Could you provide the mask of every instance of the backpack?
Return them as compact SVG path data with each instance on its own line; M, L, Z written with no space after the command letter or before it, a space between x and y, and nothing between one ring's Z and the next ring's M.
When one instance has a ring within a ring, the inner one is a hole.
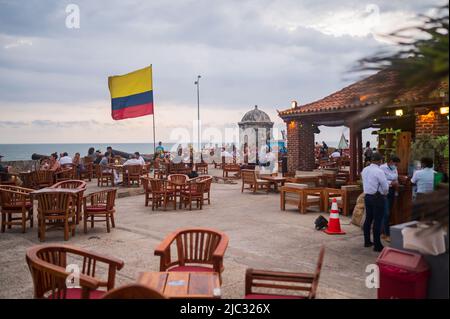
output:
M321 230L325 228L327 228L328 224L328 220L321 215L315 220L315 229L317 230Z

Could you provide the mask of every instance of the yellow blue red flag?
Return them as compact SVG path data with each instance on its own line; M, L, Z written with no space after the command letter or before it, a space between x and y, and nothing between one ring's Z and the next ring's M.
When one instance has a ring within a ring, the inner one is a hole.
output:
M153 99L152 76L152 66L151 66L123 75L115 76L110 76L108 79L108 83L111 96L112 118L115 120L119 120L129 118L133 118L153 114Z

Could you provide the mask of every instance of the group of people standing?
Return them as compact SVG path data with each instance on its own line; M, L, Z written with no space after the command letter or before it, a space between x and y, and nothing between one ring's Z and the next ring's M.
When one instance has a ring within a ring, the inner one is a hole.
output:
M400 158L395 155L390 156L385 164L383 164L383 158L379 153L375 152L370 155L370 164L365 167L361 174L364 194L366 217L364 225L364 247L374 247L375 251L380 252L383 248L381 237L390 242L390 227L389 225L390 215L396 195L398 196L399 185L397 165L400 163ZM416 199L434 191L434 179L433 160L430 158L421 158L422 169L415 171L410 182L416 186ZM373 226L373 243L371 240L371 229Z

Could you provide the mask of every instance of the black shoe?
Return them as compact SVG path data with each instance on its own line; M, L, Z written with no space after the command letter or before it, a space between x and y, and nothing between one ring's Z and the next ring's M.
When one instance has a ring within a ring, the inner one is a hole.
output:
M384 247L382 246L378 246L380 247L374 247L374 249L372 249L376 252L381 252L382 251Z
M371 242L367 243L364 243L364 247L372 247L374 244Z

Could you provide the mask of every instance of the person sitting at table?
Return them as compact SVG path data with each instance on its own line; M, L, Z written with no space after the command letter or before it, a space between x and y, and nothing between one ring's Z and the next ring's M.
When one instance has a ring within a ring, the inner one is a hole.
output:
M66 152L62 153L62 157L60 157L59 161L60 165L62 165L73 164L73 160L72 159L68 154L69 153Z
M114 158L115 154L111 146L108 146L107 148L107 152L110 153L112 158Z
M332 159L340 158L341 156L341 154L337 148L330 156L331 160Z
M41 169L44 170L56 171L60 169L61 166L58 160L58 156L56 152L52 154L51 155L47 163L42 166Z
M102 155L100 150L97 150L95 154L96 154L96 156L94 160L94 164L100 164L101 161L103 156Z
M95 160L97 156L95 152L95 148L94 147L90 147L88 150L87 157L90 157L93 161Z
M140 161L136 158L136 154L132 154L130 159L129 159L123 164L124 166L133 165L142 165Z
M9 170L9 166L2 166L1 163L0 164L0 182L4 182L8 181L9 177L8 178ZM1 154L0 157L0 162L1 162L3 156Z
M421 197L425 197L427 193L430 193L434 191L434 176L435 172L433 168L433 159L424 156L421 160L422 169L415 171L411 179L411 183L416 184L416 199L419 199Z
M143 157L141 156L139 152L135 152L134 154L135 154L137 160L139 161L140 165L145 165L145 161Z
M116 185L119 184L119 175L117 171L113 169L109 166L109 162L111 157L111 154L108 152L106 152L101 160L99 164L101 168L103 173L113 173L114 177L114 182Z
M77 168L78 176L79 176L81 172L85 172L86 170L82 162L81 161L80 153L76 152L74 157L73 159L73 163L76 167Z

